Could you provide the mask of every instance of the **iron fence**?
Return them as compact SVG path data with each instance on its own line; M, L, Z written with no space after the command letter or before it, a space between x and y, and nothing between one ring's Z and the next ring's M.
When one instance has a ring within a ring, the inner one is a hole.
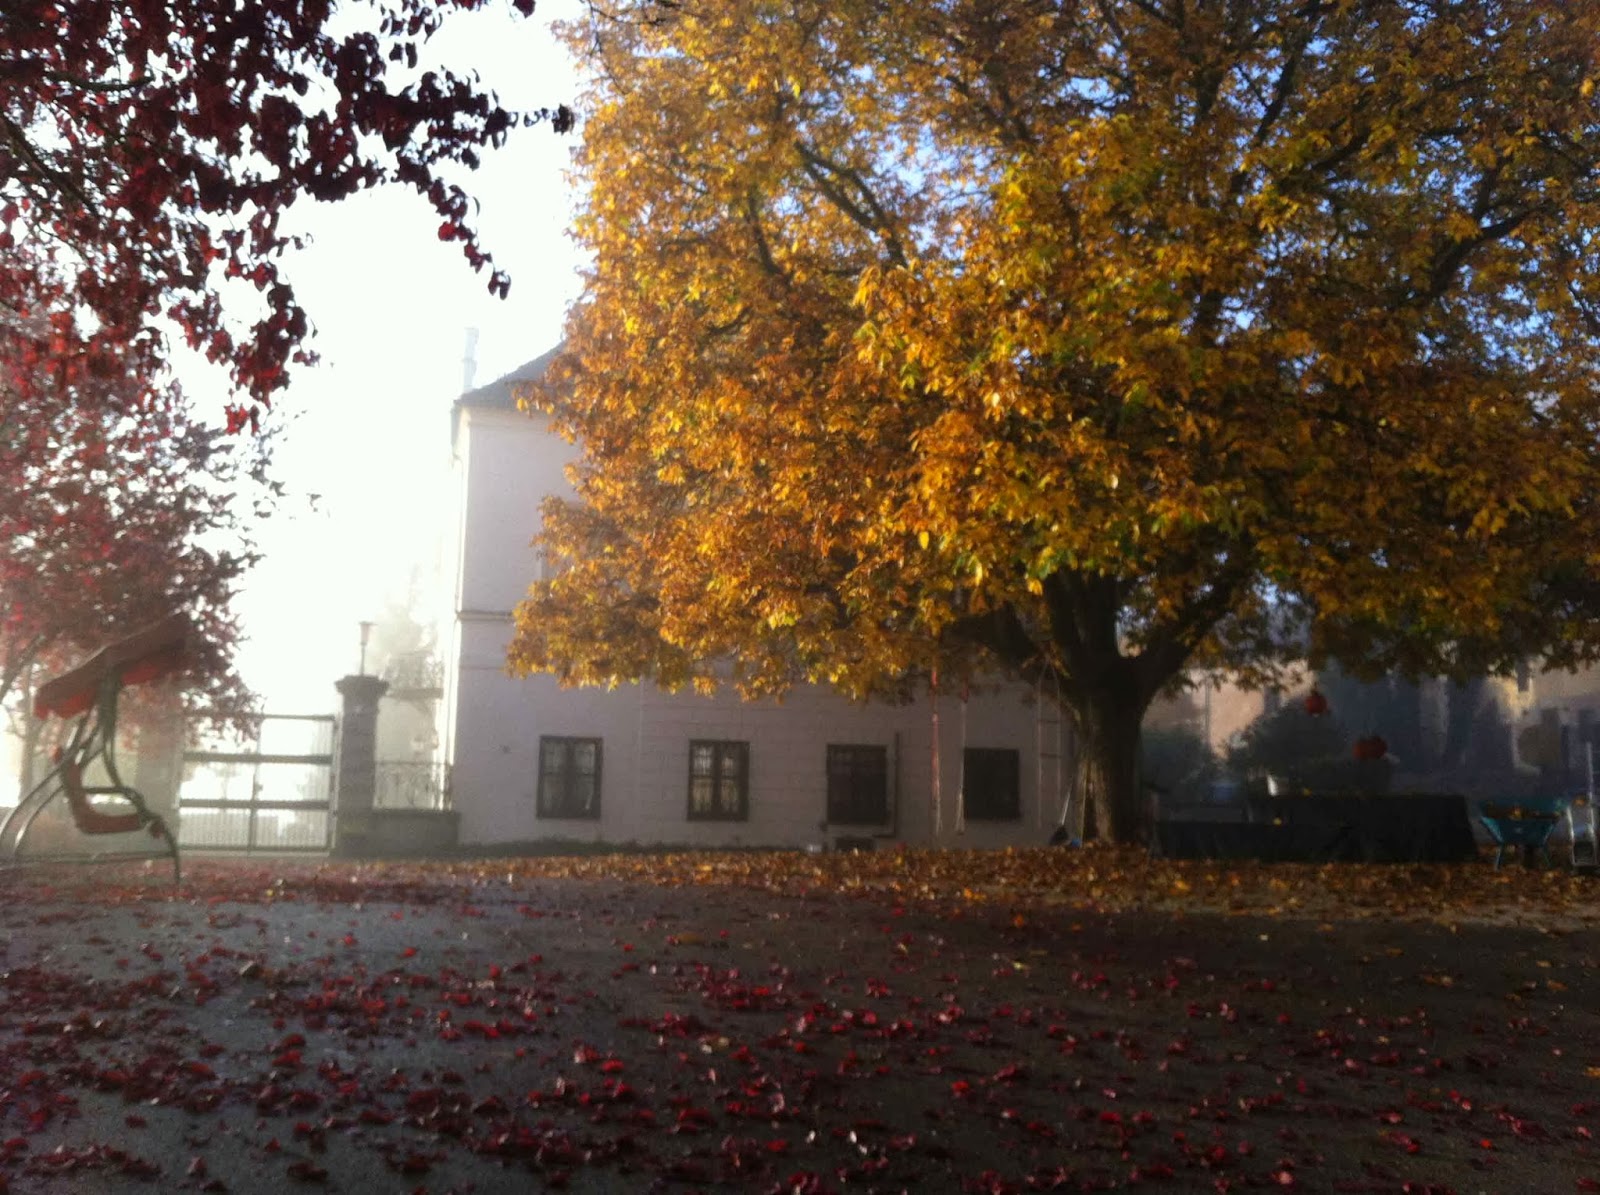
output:
M414 809L447 810L451 807L448 765L443 763L381 760L376 763L374 807L381 809Z
M330 847L332 830L332 777L336 728L334 717L326 715L266 715L250 719L247 729L231 728L210 732L183 755L183 773L178 795L178 838L181 848L214 850L321 851Z

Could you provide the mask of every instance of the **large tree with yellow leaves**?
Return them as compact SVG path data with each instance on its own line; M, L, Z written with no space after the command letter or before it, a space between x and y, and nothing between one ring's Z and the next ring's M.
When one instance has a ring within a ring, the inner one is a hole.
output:
M593 68L579 167L585 200L577 232L594 261L544 404L583 448L576 501L547 507L544 539L567 566L520 608L511 663L578 682L732 683L753 694L818 680L858 695L907 690L932 672L1054 673L1080 736L1078 784L1114 838L1137 832L1139 723L1153 697L1197 668L1240 667L1259 679L1288 653L1426 673L1493 669L1534 650L1560 662L1592 658L1600 641L1594 589L1600 348L1600 111L1594 97L1600 9L1595 0L676 0L623 0L568 31Z

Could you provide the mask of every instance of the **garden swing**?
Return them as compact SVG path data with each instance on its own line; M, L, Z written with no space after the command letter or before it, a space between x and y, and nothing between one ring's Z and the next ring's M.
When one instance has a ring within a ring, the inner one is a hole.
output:
M37 817L57 795L64 795L78 832L90 836L146 832L161 845L161 854L171 859L175 883L182 877L175 832L149 807L144 795L121 779L115 757L119 697L124 687L150 682L174 673L183 665L190 632L188 620L177 614L103 648L81 665L42 684L34 695L34 715L39 718L76 719L65 744L54 752L52 766L0 824L0 858L19 862L22 844ZM125 812L110 812L90 799L95 797L115 797L131 807ZM87 773L98 766L108 783L86 784Z
M1080 844L1083 832L1083 808L1074 805L1066 785L1064 763L1065 731L1060 712L1060 684L1054 668L1041 674L1035 688L1035 740L1037 808L1038 826L1043 829L1046 804L1061 811L1050 842ZM935 839L943 835L940 692L938 672L934 669L930 681L931 751L930 768L933 824ZM960 764L958 773L954 828L957 835L966 833L966 766L970 686L964 681L960 698L959 728Z

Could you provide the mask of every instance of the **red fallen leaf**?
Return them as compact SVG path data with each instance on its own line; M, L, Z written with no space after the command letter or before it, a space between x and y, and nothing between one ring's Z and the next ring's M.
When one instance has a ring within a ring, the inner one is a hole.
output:
M145 1159L135 1157L131 1155L121 1154L117 1151L111 1151L116 1158L118 1170L123 1173L141 1178L152 1179L159 1176L161 1171L159 1165Z
M125 1118L125 1124L131 1128L142 1128L147 1126L147 1122L145 1118L137 1114L128 1114Z
M328 1173L326 1169L308 1161L302 1160L290 1164L287 1170L288 1175L298 1181L312 1183L325 1183L328 1177Z
M195 1077L207 1079L215 1078L215 1073L212 1067L203 1062L190 1060L184 1064L184 1070Z
M410 958L415 957L418 952L417 948L413 946L409 946L400 951L400 957L405 958Z
M1158 1163L1145 1166L1134 1166L1129 1175L1130 1184L1148 1180L1159 1181L1174 1178L1175 1172L1170 1165Z
M1575 1184L1577 1188L1582 1191L1600 1191L1600 1180L1586 1177L1582 1177L1577 1179Z
M1384 1133L1379 1135L1397 1146L1404 1149L1408 1154L1416 1154L1421 1152L1421 1144L1415 1139L1404 1133Z
M714 1122L710 1113L704 1109L690 1106L678 1109L675 1126L671 1131L675 1133L696 1134L711 1126Z

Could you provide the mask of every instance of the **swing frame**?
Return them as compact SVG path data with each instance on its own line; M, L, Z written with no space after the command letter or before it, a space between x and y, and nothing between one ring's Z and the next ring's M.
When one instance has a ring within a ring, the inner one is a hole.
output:
M181 882L181 861L175 834L138 789L123 780L117 766L115 746L120 695L125 687L151 682L177 672L185 662L192 629L186 617L174 615L104 647L79 666L40 685L32 709L37 718L76 719L65 744L54 751L52 766L0 824L0 856L19 863L22 845L39 814L58 796L64 796L78 831L87 836L133 833L142 829L163 846L161 853L172 861L174 883ZM90 800L94 797L115 797L130 806L127 812L109 812ZM109 783L85 784L85 775L94 764L101 768Z

